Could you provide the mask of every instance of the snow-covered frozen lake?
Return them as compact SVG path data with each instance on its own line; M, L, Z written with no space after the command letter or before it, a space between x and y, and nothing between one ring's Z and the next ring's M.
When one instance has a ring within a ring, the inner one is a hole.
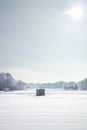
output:
M63 91L51 90L47 90L46 95L47 96L36 97L35 94L35 90L28 90L30 91L25 91L9 92L5 92L7 93L1 92L0 95L0 130L87 130L87 91Z

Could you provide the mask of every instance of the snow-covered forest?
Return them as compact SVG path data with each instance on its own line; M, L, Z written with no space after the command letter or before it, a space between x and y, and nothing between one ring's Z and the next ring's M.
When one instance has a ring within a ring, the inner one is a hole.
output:
M70 82L58 81L54 83L41 83L43 84L39 83L34 84L36 83L26 83L20 80L20 81L15 80L10 73L0 73L0 91L6 91L19 90L23 90L33 88L31 89L35 88L34 89L38 88L53 89L69 90L87 90L87 79L85 79L81 81L77 82L71 81Z

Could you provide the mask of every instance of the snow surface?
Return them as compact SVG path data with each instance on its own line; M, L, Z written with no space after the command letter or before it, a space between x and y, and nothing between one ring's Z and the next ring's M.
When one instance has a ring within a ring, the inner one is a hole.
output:
M24 91L6 92L0 92L0 130L87 130L87 91L64 91L50 90L46 90L46 96L35 97L35 90L30 90L28 91Z

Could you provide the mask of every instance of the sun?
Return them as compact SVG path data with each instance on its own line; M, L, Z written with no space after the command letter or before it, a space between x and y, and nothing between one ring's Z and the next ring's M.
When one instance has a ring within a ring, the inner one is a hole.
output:
M73 19L77 21L81 19L83 17L84 13L83 8L79 7L81 6L77 6L75 7L74 7L70 10L65 12L65 14L66 14L70 15Z

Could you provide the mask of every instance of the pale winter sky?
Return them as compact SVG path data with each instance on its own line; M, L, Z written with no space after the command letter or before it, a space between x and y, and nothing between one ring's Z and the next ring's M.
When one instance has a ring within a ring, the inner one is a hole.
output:
M62 80L67 81L72 81L70 80L78 81L87 77L87 0L0 0L0 72L9 72L13 75L15 79L19 80L20 79L26 82L53 82Z

